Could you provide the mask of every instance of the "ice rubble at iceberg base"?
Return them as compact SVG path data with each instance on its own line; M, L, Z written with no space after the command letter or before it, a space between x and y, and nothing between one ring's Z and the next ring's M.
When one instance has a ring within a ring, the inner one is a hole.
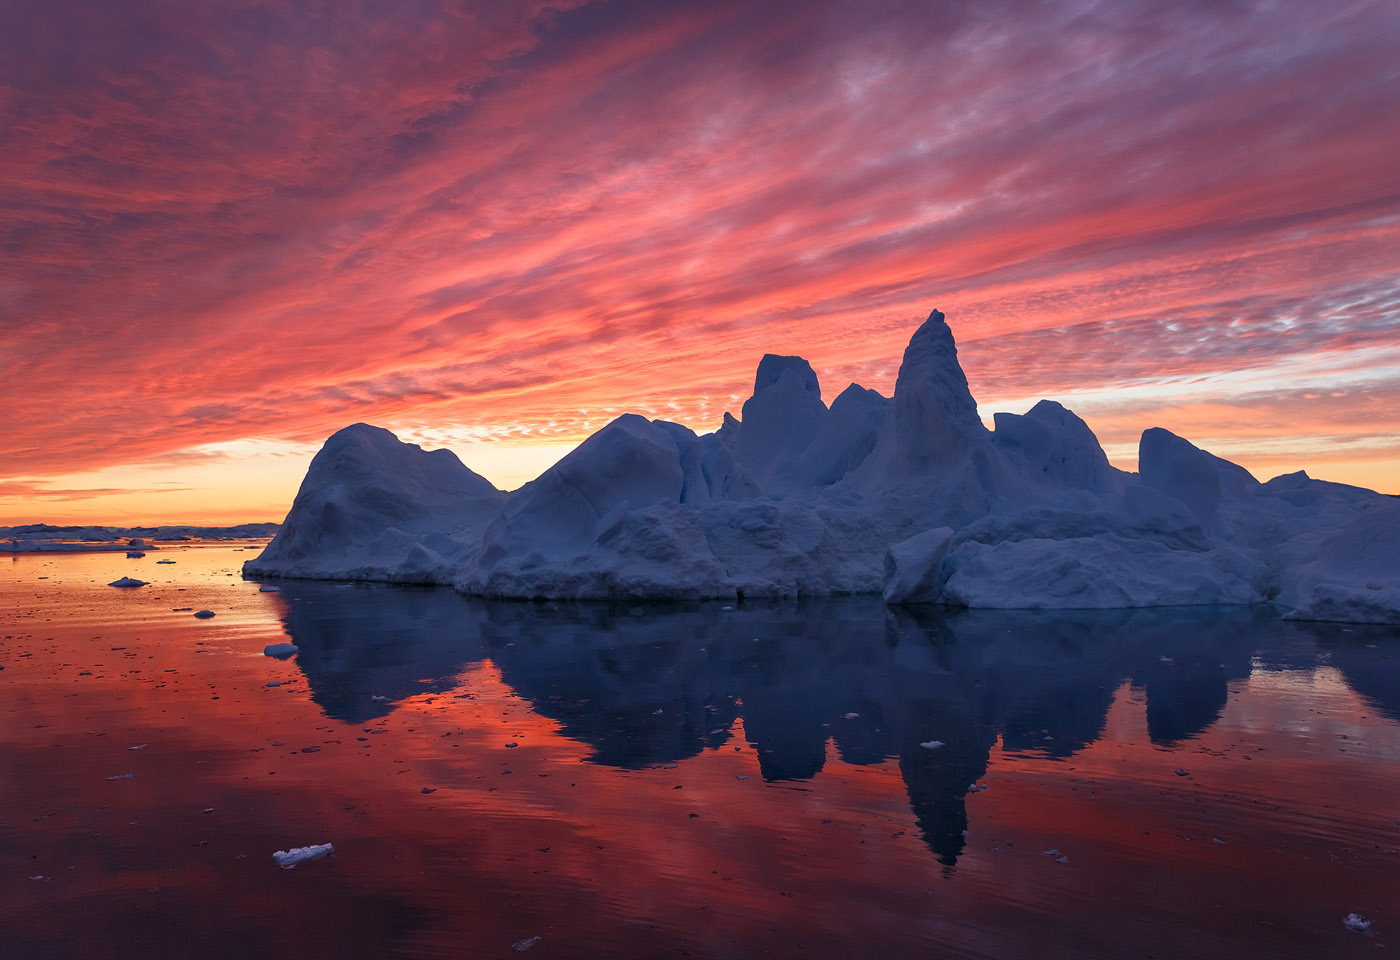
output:
M1261 484L1245 470L1157 427L1143 433L1137 475L1113 468L1086 423L1055 401L1042 401L1023 415L997 413L991 432L981 423L944 316L936 310L910 339L892 399L852 384L827 407L810 364L798 357L764 356L739 420L727 414L719 431L701 436L678 424L625 414L600 430L553 467L511 495L499 491L445 450L425 451L380 428L357 423L334 434L315 457L282 529L259 557L244 564L248 575L448 583L469 594L510 598L719 598L880 593L891 603L926 602L990 608L1084 608L1277 602L1294 618L1400 623L1400 500L1294 473Z

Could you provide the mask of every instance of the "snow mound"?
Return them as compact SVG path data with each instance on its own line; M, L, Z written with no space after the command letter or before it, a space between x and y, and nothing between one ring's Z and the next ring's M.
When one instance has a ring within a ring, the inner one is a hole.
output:
M1290 474L1261 484L1247 471L1160 427L1142 433L1137 475L1113 468L1088 424L1058 402L1043 400L1022 414L996 413L991 432L981 422L946 318L936 309L910 338L891 398L851 383L827 408L815 370L802 358L767 354L759 362L752 396L713 433L701 435L680 424L625 413L604 427L536 479L507 496L445 451L426 452L380 428L355 423L330 437L311 465L286 521L262 555L244 565L248 575L451 583L466 594L521 598L726 598L882 593L887 602L1051 609L1278 602L1295 618L1400 622L1400 504L1377 493Z
M425 451L417 445L405 443L383 428L355 423L331 436L313 460L284 524L258 558L244 565L248 574L330 579L345 578L445 583L457 565L474 555L486 526L498 513L506 497L486 480L465 467L450 450Z

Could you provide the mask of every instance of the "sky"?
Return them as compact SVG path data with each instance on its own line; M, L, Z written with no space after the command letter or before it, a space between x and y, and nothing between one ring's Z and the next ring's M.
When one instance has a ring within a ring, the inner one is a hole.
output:
M0 4L0 522L215 523L282 519L314 450L335 429L363 420L429 447L447 446L503 490L522 485L616 415L632 411L709 431L741 407L764 352L809 358L829 403L850 381L890 394L907 338L933 307L945 311L983 418L1057 398L1089 422L1115 465L1133 470L1141 430L1161 425L1265 478L1293 471L1400 494L1400 6L1391 0L1024 2L435 2L244 2L52 0Z

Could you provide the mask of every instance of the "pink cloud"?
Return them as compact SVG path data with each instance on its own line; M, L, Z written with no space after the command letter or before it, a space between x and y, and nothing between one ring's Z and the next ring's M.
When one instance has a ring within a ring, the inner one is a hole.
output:
M1394 179L1397 15L1386 4L1354 2L1299 13L1262 6L1127 4L999 10L996 5L704 4L472 5L473 15L428 1L387 10L349 5L156 6L141 17L103 3L60 5L0 25L0 180L7 184L0 202L0 346L9 469L30 476L159 457L193 446L254 436L314 439L352 420L466 422L498 436L579 437L607 410L643 409L708 428L744 393L762 352L803 353L822 371L828 398L853 378L888 392L909 330L934 305L950 314L979 397L1021 397L1245 369L1320 350L1360 351L1400 344L1395 274L1400 202ZM1210 434L1242 436L1221 395L1192 424ZM1274 439L1303 428L1300 400L1281 396L1282 415Z

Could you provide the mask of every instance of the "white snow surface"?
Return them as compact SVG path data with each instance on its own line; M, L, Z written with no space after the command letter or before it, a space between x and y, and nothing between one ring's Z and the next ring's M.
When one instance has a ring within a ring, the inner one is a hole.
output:
M911 338L890 399L852 383L827 408L812 366L799 357L763 356L740 420L727 413L718 431L700 436L682 425L626 413L601 429L541 476L510 495L496 490L446 450L427 452L380 428L357 423L334 434L314 459L283 527L259 557L244 564L249 575L449 583L470 594L514 598L743 598L880 592L891 603L923 602L1001 608L1101 608L1164 605L1278 603L1294 618L1400 623L1400 500L1295 473L1261 484L1245 470L1159 427L1143 432L1137 474L1114 469L1085 421L1055 401L1041 401L1024 414L997 413L992 432L982 426L944 316L936 310Z

